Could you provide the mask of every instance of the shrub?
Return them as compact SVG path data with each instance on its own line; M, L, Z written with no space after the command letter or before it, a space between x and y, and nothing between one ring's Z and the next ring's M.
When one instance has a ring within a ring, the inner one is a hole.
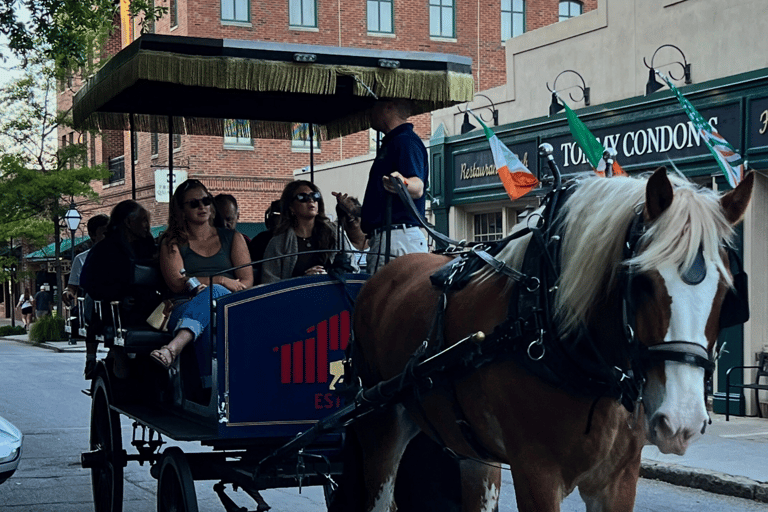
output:
M0 336L4 336L21 335L26 334L26 329L22 326L0 326Z
M47 315L34 322L31 326L29 333L29 339L34 342L57 341L68 339L64 330L65 320L59 316Z

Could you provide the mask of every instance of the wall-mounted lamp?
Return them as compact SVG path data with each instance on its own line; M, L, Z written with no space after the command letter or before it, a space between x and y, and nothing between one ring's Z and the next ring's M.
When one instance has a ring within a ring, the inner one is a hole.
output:
M581 81L582 85L571 85L560 90L564 91L570 89L576 88L580 90L582 95L582 98L575 97L569 92L570 99L575 102L584 101L585 106L590 106L590 88L586 86L586 84L582 76L577 72L573 70L564 70L556 76L551 89L547 81L546 85L548 89L552 94L552 101L550 105L549 114L550 116L555 114L564 109L563 105L560 103L558 93L557 82L561 75L568 73L575 74Z
M652 56L650 65L647 63L645 58L643 58L643 63L649 70L649 78L646 87L646 96L653 93L664 87L664 84L658 81L656 75L656 67L654 64L654 60L658 52L663 48L668 47L677 50L682 57L683 61L673 61L662 64L660 66L678 65L682 67L683 76L676 77L672 71L668 71L670 79L677 81L684 79L686 84L691 84L691 64L687 62L685 55L677 46L670 44L664 44L655 50Z
M496 108L492 100L487 96L483 94L477 94L476 92L475 97L479 96L487 99L490 103L490 105L479 107L475 107L474 110L486 109L490 109L494 126L499 126L499 112ZM468 110L468 105L464 112L464 119L460 129L462 135L476 128L476 126L471 123L469 119ZM487 121L480 112L480 118ZM459 107L459 112L462 112Z

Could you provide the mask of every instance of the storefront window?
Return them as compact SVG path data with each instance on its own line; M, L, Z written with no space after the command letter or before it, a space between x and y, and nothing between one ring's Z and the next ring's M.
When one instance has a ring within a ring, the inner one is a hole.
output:
M474 214L474 241L479 242L487 242L502 239L504 234L502 220L502 211L488 213Z

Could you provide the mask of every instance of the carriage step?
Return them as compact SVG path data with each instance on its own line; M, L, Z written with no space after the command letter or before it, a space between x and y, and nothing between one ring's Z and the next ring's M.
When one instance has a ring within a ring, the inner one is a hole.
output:
M238 506L225 492L225 486L224 482L218 482L213 486L213 490L217 493L226 511L227 512L263 512L269 509L269 506L265 509L260 506L255 510L248 510L247 508Z

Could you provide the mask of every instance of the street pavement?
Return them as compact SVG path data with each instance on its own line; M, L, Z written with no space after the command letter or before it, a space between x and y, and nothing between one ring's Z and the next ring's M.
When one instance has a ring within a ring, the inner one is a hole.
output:
M706 434L690 447L684 456L662 454L656 446L650 445L643 448L641 471L642 478L658 480L677 485L725 495L768 503L768 419L753 417L732 417L726 423L724 415L711 413L712 422L707 428ZM85 352L83 341L72 345L65 341L40 343L39 348L62 352ZM27 335L3 337L21 343L30 343Z

